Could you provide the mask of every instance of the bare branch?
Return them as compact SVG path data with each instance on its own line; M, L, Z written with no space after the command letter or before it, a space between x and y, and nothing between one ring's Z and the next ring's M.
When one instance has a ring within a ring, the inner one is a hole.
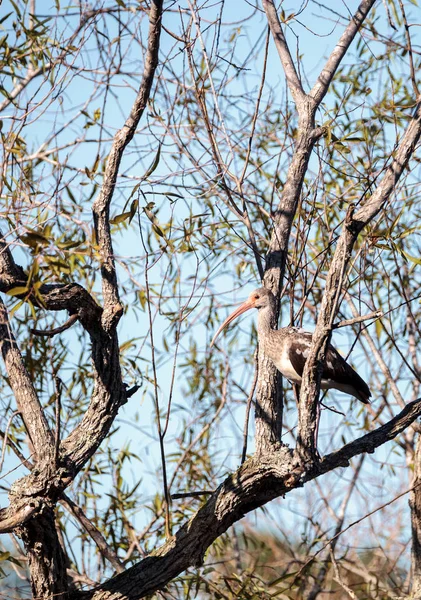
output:
M313 457L316 450L315 446L316 408L317 400L320 388L320 378L322 365L332 329L332 323L336 313L338 300L338 294L341 290L343 277L349 263L354 245L361 230L377 215L387 202L415 149L421 135L421 102L419 102L407 129L393 156L391 165L387 169L377 188L369 200L356 212L350 207L343 227L329 271L316 328L313 337L313 344L304 370L301 388L298 445L305 456Z
M276 8L274 4L273 0L262 0L262 4L265 11L270 29L286 76L287 83L298 110L305 99L306 95L299 78L292 58L285 38Z
M0 533L6 533L11 532L31 519L37 513L41 510L42 503L31 500L24 506L22 506L14 512L11 508L1 509L0 512Z
M70 328L78 319L78 314L73 314L64 324L58 327L51 330L42 330L31 328L30 330L32 334L45 337L53 337L58 334L63 332Z
M2 301L0 299L0 348L8 375L10 384L16 399L17 406L36 452L38 461L51 460L51 467L53 467L54 445L53 437L45 417L40 403L28 372L24 364L23 359L10 326L6 309Z
M366 315L361 316L357 316L352 319L343 320L339 322L332 325L332 329L336 329L352 325L363 322L367 320L375 319L376 320L383 317L384 315L383 311L377 310L379 311L374 311Z
M94 541L100 552L110 563L118 574L124 571L124 567L114 551L110 548L101 532L95 527L91 521L85 514L83 510L74 502L67 495L63 494L60 502L81 524L83 526Z
M122 314L123 309L120 303L109 219L110 204L115 190L120 163L125 149L132 139L149 98L158 61L159 44L161 28L163 0L152 0L149 15L149 24L148 46L144 62L144 70L141 84L130 114L123 127L116 133L108 159L105 171L103 184L99 195L93 204L93 211L96 235L101 257L102 284L104 303L104 313L102 319L104 329L108 331L116 326Z
M359 6L326 63L309 95L313 98L318 106L324 97L340 63L348 50L349 47L374 4L376 0L363 0Z
M343 34L320 76L318 82L308 96L304 92L289 51L275 7L272 0L262 0L287 79L288 84L296 104L299 118L299 127L293 156L289 166L279 205L275 214L272 234L266 260L264 283L278 298L282 287L286 267L289 239L292 225L297 209L304 179L314 145L323 133L323 128L315 128L315 113L344 55L375 0L364 0ZM260 362L260 371L265 381L264 386L259 379L256 407L256 431L257 451L266 451L268 447L280 439L279 432L282 428L282 398L281 379L270 361ZM314 425L315 414L313 410L312 415Z

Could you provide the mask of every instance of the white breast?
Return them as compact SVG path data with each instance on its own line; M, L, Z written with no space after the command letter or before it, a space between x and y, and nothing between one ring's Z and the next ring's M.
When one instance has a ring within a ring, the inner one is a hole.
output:
M288 352L288 348L287 344L282 344L280 352L275 356L270 356L276 367L281 373L285 377L292 382L300 384L302 379L297 373L293 367L289 358Z

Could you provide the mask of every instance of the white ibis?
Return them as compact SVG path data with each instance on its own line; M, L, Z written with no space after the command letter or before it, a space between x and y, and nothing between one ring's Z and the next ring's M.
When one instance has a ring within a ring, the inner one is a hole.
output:
M281 373L285 377L291 382L300 385L302 380L302 375L309 352L312 340L312 334L300 328L294 327L286 327L278 330L272 329L271 325L275 320L276 301L273 293L265 288L259 288L252 292L247 300L242 304L221 324L211 343L211 347L220 333L229 323L248 310L254 308L258 309L258 333L259 345ZM333 346L329 344L322 373L321 384L321 389L336 389L352 396L364 403L368 404L371 393L366 383L351 366L347 363Z

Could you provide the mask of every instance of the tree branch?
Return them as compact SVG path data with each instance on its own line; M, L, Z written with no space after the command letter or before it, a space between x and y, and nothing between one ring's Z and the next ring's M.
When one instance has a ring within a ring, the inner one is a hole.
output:
M110 204L115 190L120 163L125 149L132 139L148 101L154 78L155 71L158 64L158 56L161 27L163 0L152 0L149 15L149 23L148 45L144 63L143 75L138 94L132 107L130 115L123 126L116 134L109 154L104 176L103 184L99 195L93 204L93 212L96 236L101 258L101 267L104 308L102 323L105 330L109 331L116 326L122 314L123 308L120 303L109 219Z
M82 525L96 544L100 552L110 563L118 574L124 571L124 567L114 551L110 548L101 532L95 527L91 521L85 514L83 510L74 502L67 495L63 494L60 502Z
M0 349L5 365L11 387L15 397L18 410L21 414L27 431L37 455L37 461L50 461L53 469L54 444L53 437L44 414L30 377L24 364L23 359L10 326L6 309L0 298Z
M349 263L354 245L361 230L377 215L387 202L416 147L421 135L421 101L417 105L410 123L392 158L392 163L387 169L377 188L369 200L354 214L352 206L349 208L328 274L316 328L313 335L313 341L303 374L299 407L299 427L297 444L303 454L309 458L314 456L315 450L315 418L318 395L320 390L320 379L322 366L332 329L333 320L337 311L338 296L342 288L343 278Z
M266 14L268 22L285 74L287 83L293 98L297 107L303 103L306 97L303 87L297 72L286 41L273 0L262 0L262 4Z
M290 232L300 199L303 182L314 145L324 131L320 128L315 128L315 113L327 90L330 82L351 42L375 0L364 0L353 17L320 75L318 82L309 95L305 94L299 80L272 0L262 0L270 26L286 76L288 85L295 101L299 119L299 124L294 152L288 171L281 198L274 217L273 229L265 266L264 284L278 297L283 284L287 261ZM259 366L260 374L256 396L256 452L264 452L281 438L279 433L282 429L282 379L273 364L268 359L260 359Z
M53 337L58 334L63 332L70 328L78 319L78 314L73 314L64 324L56 328L49 330L41 330L33 328L30 330L32 334L43 337Z
M72 592L68 600L109 600L118 598L120 600L138 600L159 590L188 567L201 565L206 551L213 541L247 513L321 475L348 464L351 458L363 452L371 452L400 433L421 415L421 398L411 403L388 423L352 442L341 449L328 455L318 464L305 465L296 452L292 453L288 448L282 447L272 452L248 459L238 470L224 481L207 502L188 523L181 527L173 537L151 555L121 574L87 592Z
M315 101L318 106L326 94L329 86L342 60L360 28L374 4L377 0L363 0L359 6L326 63L315 84L309 94Z

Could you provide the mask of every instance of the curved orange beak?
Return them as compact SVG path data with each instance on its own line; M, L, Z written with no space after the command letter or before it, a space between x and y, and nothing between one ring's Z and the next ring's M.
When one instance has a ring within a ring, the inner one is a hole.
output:
M248 299L229 315L226 319L221 325L215 334L210 344L211 348L215 342L217 338L224 328L228 326L232 321L245 312L255 307L252 300Z

